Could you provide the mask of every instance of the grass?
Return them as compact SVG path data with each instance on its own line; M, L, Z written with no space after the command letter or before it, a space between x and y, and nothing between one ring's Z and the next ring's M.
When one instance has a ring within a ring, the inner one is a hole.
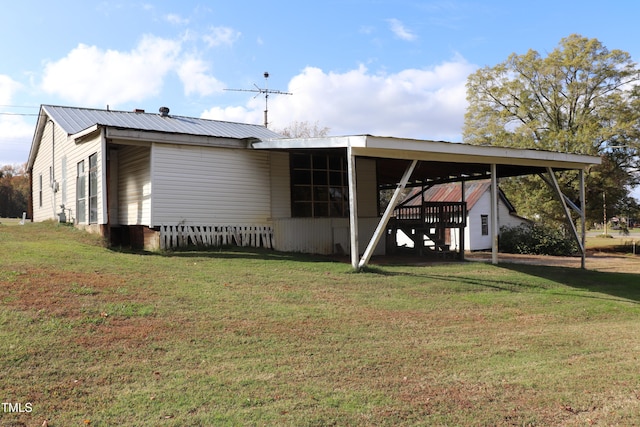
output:
M640 274L608 273L567 268L509 264L495 266L478 262L436 264L427 266L375 265L363 273L352 273L349 264L301 255L236 249L159 254L114 252L102 246L100 239L69 227L52 224L8 226L4 221L0 228L0 384L1 401L33 405L30 413L0 412L0 426L40 426L46 418L50 426L139 426L280 425L303 426L346 425L633 425L640 410L640 375L637 368L640 345Z

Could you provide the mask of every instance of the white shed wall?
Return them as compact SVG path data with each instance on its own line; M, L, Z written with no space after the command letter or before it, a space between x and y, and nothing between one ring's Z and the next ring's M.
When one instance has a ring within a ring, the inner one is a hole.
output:
M152 226L182 224L237 225L246 224L257 225L267 223L271 215L270 176L269 153L264 151L210 147L185 146L169 144L154 144L152 148L151 163L153 190L151 220Z
M470 251L491 249L492 242L490 225L491 221L491 201L490 192L486 191L481 197L471 210L468 212L467 223L465 230L465 250ZM506 204L499 197L498 204L498 227L508 226L511 227L523 224L527 221L511 214ZM489 221L489 235L482 235L482 223L481 216L487 214ZM452 248L457 250L458 236L459 230L451 229L451 236Z
M273 221L274 239L274 249L286 252L296 252L322 254L326 255L338 253L350 254L349 218L282 218ZM359 218L359 247L363 252L371 238L380 218ZM385 242L383 237L374 252L374 255L381 255L385 253Z

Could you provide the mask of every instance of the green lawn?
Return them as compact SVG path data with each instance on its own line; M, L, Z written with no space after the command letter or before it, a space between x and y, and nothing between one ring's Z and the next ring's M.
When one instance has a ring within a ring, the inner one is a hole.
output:
M98 238L65 226L50 224L7 225L4 221L0 228L0 392L3 405L0 415L0 426L40 426L46 418L50 426L235 426L239 425L338 426L458 425L479 426L636 425L640 408L640 274L605 273L575 269L508 264L445 263L428 266L374 266L363 273L353 273L349 264L301 255L235 249L161 254L119 252L104 248Z

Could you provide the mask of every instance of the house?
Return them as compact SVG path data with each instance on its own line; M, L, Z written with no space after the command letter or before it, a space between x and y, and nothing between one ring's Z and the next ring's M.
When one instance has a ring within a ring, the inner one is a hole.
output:
M487 250L491 249L492 239L490 231L491 201L491 183L488 179L458 183L450 183L435 185L426 188L414 187L397 206L396 210L406 207L414 207L433 202L440 203L454 203L464 201L466 205L466 219L464 228L448 228L445 243L453 250L459 250L462 241L465 251ZM497 220L498 228L507 227L515 227L531 221L517 215L515 209L502 190L498 188L498 197ZM409 247L414 247L414 240L403 231L398 229L397 244ZM464 230L464 236L459 234Z
M349 247L346 164L342 156L316 152L293 154L252 149L252 142L282 137L262 126L174 116L164 109L157 115L138 110L129 112L42 105L28 162L32 185L32 220L37 221L52 219L65 221L106 236L113 245L129 245L154 249L197 243L214 245L233 244L270 247L282 250L329 254ZM377 207L375 183L375 162L363 158L359 163L362 184L370 188L362 193L361 212L375 226ZM290 187L290 173L299 181ZM316 218L317 227L309 227L310 218ZM292 204L290 199L292 191L296 199Z
M28 161L32 195L30 215L33 221L54 220L70 222L79 227L102 233L112 244L166 249L183 245L219 245L230 244L272 248L276 250L322 254L349 253L354 269L366 264L372 255L385 253L384 230L389 217L378 213L379 189L399 187L393 195L396 204L398 191L409 182L436 183L453 180L491 178L493 183L499 177L573 169L581 170L600 161L599 157L496 147L482 147L444 142L361 135L300 139L286 139L262 126L185 117L171 114L168 108L161 108L159 114L140 111L118 111L42 105L36 126Z

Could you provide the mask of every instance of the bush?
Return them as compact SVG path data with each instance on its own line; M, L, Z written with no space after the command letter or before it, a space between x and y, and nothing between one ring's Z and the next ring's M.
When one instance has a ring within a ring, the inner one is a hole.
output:
M502 227L500 231L499 242L499 250L508 253L525 254L544 255L567 256L572 255L580 251L575 239L565 236L563 232L559 229L541 225L541 224L532 223L530 224L525 224L515 227Z

